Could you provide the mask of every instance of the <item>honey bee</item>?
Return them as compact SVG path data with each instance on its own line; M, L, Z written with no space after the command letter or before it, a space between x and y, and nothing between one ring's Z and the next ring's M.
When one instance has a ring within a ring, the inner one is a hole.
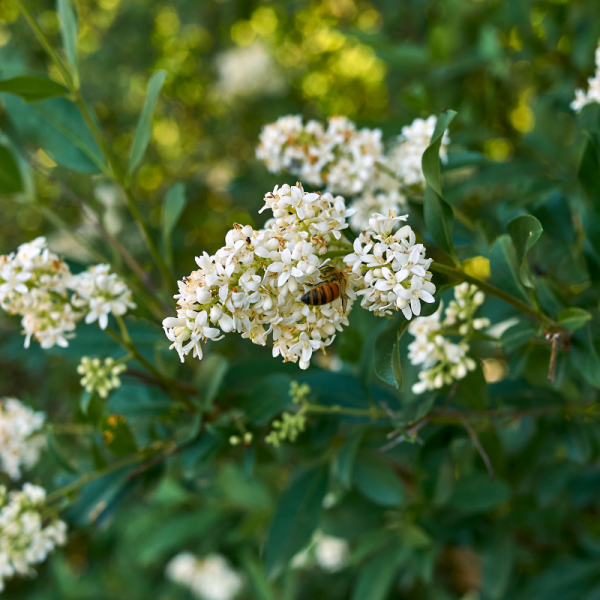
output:
M323 266L319 269L320 273L321 282L312 285L311 289L306 292L301 298L302 303L311 306L321 306L329 303L341 297L343 314L346 314L347 300L346 290L348 282L348 277L344 272L328 264Z

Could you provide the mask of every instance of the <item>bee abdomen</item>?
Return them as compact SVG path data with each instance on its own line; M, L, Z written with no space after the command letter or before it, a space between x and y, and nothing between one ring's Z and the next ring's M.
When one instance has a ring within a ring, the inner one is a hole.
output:
M306 304L312 306L319 306L327 304L337 299L340 295L340 288L338 282L332 282L332 283L320 285L313 288L307 292L301 297L301 301Z

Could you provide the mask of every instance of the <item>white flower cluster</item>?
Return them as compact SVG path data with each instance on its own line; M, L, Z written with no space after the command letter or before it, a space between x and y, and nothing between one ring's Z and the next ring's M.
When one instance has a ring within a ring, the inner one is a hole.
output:
M46 415L42 412L35 412L15 398L2 398L0 402L0 471L7 473L12 480L19 479L21 475L21 469L30 469L39 459L40 451L44 445L44 437L36 434L43 425Z
M108 358L102 361L98 358L92 358L84 356L77 368L77 372L83 376L80 382L87 392L97 392L101 398L106 398L111 390L121 386L121 382L119 375L125 371L127 367L122 363L118 363L112 358Z
M263 128L256 154L258 159L262 160L271 172L278 173L285 171L298 176L302 181L317 187L327 186L328 192L349 195L361 193L370 184L375 168L375 162L382 157L383 149L380 130L361 129L357 130L353 122L345 117L338 116L329 118L327 128L317 121L310 121L304 126L301 116L286 116Z
M362 296L361 306L380 315L389 315L395 310L401 310L407 319L421 314L421 301L433 304L436 287L431 281L432 274L428 269L433 259L425 259L426 250L423 244L417 244L415 234L409 225L402 226L394 234L394 229L399 222L407 220L408 216L396 216L395 211L386 215L376 214L370 218L368 231L363 231L354 242L354 252L343 258L355 274L361 276L356 292L357 296Z
M56 345L67 347L69 338L73 338L77 322L85 317L87 323L98 320L102 328L106 327L109 313L121 315L129 308L134 308L129 288L114 274L109 274L109 265L98 265L81 274L72 275L67 264L48 249L45 238L39 237L31 243L21 244L16 253L0 256L0 306L10 314L21 315L25 336L25 346L29 347L32 336L46 349ZM70 299L69 292L75 292Z
M33 565L43 562L54 547L65 545L67 537L67 527L65 523L49 514L45 506L45 489L26 483L21 490L8 492L4 486L0 486L0 591L4 590L4 581L16 575L25 576L35 576Z
M217 554L212 554L202 559L197 558L189 553L181 553L174 557L167 566L166 571L167 577L174 581L187 587L199 598L203 600L232 600L239 592L243 585L243 579L231 566L224 556Z
M396 175L405 189L415 186L422 188L425 182L422 170L421 162L423 154L429 145L432 136L434 132L437 120L434 115L426 119L415 119L411 125L402 127L401 134L397 139L396 143L390 150L387 156L386 164ZM447 161L447 150L450 140L447 132L445 132L441 143L439 155L442 162Z
M265 345L269 334L273 334L273 356L282 356L284 361L299 362L300 368L307 369L313 352L326 347L348 322L342 303L338 300L323 306L308 306L300 301L306 286L318 283L323 262L320 256L341 237L341 231L348 226L345 219L353 213L347 210L342 197L334 198L331 194L307 193L299 185L278 187L266 195L263 210L270 209L273 215L260 231L248 226L235 225L227 234L224 246L212 256L205 254L195 259L199 268L177 284L179 288L177 317L169 317L163 321L164 331L183 360L191 351L195 357L202 358L202 346L209 340L219 340L224 333L235 331L256 344ZM347 291L349 308L354 294L350 282Z
M357 231L366 228L372 213L386 214L389 210L398 212L407 203L403 191L419 191L423 189L424 179L421 168L421 159L435 128L436 117L432 116L427 119L416 119L411 125L403 127L400 135L386 154L381 139L381 129L359 129L347 117L329 117L327 127L316 121L310 121L303 125L302 116L285 116L263 128L256 154L271 172L280 173L286 171L298 176L301 180L315 186L326 186L327 191L354 197L352 206L356 211L350 223ZM449 137L445 133L440 150L440 158L445 161Z
M279 70L276 62L262 44L255 43L248 47L237 47L226 51L218 55L216 59L217 77L217 91L222 97L229 99L240 96L255 97L278 95L286 89L286 81Z
M596 71L593 77L588 78L588 90L578 89L575 90L575 98L570 106L574 111L579 112L587 105L593 103L600 103L600 47L597 47L595 55Z
M474 318L474 314L485 300L485 295L475 286L465 282L455 287L455 299L450 302L443 317L442 305L433 315L416 319L410 324L408 330L416 339L408 346L410 362L414 365L421 365L419 380L411 389L417 394L443 387L465 377L468 372L476 369L476 362L467 355L470 349L469 340L474 331L489 327L490 323L487 318ZM457 344L449 339L449 335L462 337Z

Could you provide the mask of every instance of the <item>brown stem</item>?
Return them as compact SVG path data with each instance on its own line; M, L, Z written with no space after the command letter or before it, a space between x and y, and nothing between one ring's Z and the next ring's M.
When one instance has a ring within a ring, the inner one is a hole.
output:
M474 445L481 457L485 465L489 475L489 480L492 481L494 480L495 474L494 470L488 455L481 443L477 434L466 418L461 418L461 422L464 427L468 433Z

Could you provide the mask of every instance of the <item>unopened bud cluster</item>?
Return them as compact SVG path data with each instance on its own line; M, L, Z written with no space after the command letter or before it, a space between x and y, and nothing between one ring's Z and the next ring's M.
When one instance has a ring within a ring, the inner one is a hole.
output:
M86 323L98 321L102 329L106 328L109 314L122 315L130 308L135 308L129 288L114 274L110 273L110 265L97 265L82 273L73 275L65 262L48 249L45 238L39 237L30 243L22 244L15 253L0 256L0 306L10 314L19 314L22 318L22 324L26 337L24 346L28 347L33 336L44 349L55 345L68 347L68 339L74 337L76 324L84 318Z
M0 486L0 592L4 589L5 581L15 576L35 576L34 565L42 563L55 548L66 544L67 534L67 525L51 513L45 504L46 496L44 488L26 483L21 490L8 492L4 486Z
M114 359L109 357L103 361L98 358L92 358L85 356L81 360L80 364L77 368L78 373L83 376L80 382L87 392L97 392L102 398L106 398L111 390L121 386L120 374L127 370L124 363L117 363Z
M454 298L444 312L442 304L433 315L416 319L409 325L408 332L416 338L408 347L410 360L413 365L421 365L419 380L412 388L413 392L419 394L429 390L441 388L465 377L468 372L476 368L476 361L467 355L470 349L469 340L474 331L486 328L491 324L487 318L475 318L475 313L485 300L485 295L475 286L465 282L455 287ZM451 340L459 338L456 343Z

